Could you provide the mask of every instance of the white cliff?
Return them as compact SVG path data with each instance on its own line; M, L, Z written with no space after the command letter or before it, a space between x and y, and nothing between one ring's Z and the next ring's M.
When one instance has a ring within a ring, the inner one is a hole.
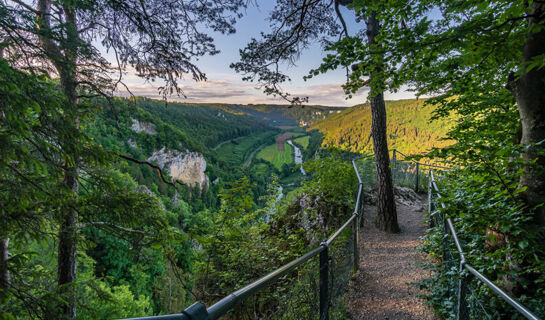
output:
M188 150L184 152L164 148L154 152L148 161L157 163L160 168L168 170L173 180L179 181L189 186L194 187L198 183L201 189L201 190L209 187L209 177L205 174L206 166L206 161L203 155L197 152L192 152Z
M146 122L142 122L136 119L131 118L132 122L133 122L130 128L132 130L138 133L143 132L144 132L151 135L156 134L157 134L156 127L153 123Z

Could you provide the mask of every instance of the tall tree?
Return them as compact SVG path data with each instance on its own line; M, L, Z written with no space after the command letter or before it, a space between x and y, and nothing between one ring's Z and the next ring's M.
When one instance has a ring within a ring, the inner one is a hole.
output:
M367 18L365 19L367 27L366 31L369 47L376 52L371 59L374 63L371 68L370 77L371 88L370 95L370 99L372 119L372 135L376 166L377 182L378 187L377 194L378 199L377 208L377 226L382 230L389 232L396 233L400 231L397 221L397 215L393 190L393 184L392 173L390 168L389 153L387 141L386 123L387 121L385 104L383 92L384 85L384 77L382 70L385 63L384 56L381 52L381 46L376 39L380 33L380 22L377 18L377 11L371 10Z
M309 48L314 42L319 41L325 46L329 46L343 36L348 36L346 24L338 6L351 4L352 0L332 0L328 1L312 0L297 1L291 0L277 1L275 8L270 14L271 32L267 34L262 34L262 40L252 39L245 49L241 50L241 61L231 65L236 71L244 74L243 80L257 81L267 94L277 95L295 104L300 104L308 101L308 97L292 97L280 88L280 83L292 80L278 70L281 62L294 63L305 49ZM370 6L368 11L361 10L357 13L366 21L366 33L369 45L377 50L365 59L370 62L365 71L371 70L369 81L362 78L363 68L352 74L345 88L348 94L354 93L360 88L366 85L372 87L369 96L372 108L372 129L378 180L378 227L386 232L399 232L393 189L393 184L388 151L386 129L386 113L383 92L386 85L383 68L386 63L376 40L380 33L380 22L377 18L377 8ZM337 60L330 58L317 70L312 70L308 78L319 73L334 69L342 65L349 66L344 55ZM358 56L348 59L353 63L360 63Z
M516 1L509 3L498 1L480 1L461 4L455 1L391 1L383 11L384 31L381 41L393 44L393 50L387 53L390 60L399 67L389 74L398 82L411 82L419 94L434 95L434 99L429 101L440 103L439 115L454 112L464 115L479 113L487 117L500 107L508 113L512 105L518 110L520 121L519 135L515 129L508 133L522 147L520 156L524 163L518 186L519 195L535 213L535 221L545 233L545 212L542 205L545 201L545 156L541 145L545 139L545 111L544 102L545 48L542 43L545 38L545 5L539 1ZM469 119L463 117L466 133ZM484 119L477 117L476 121Z
M504 270L484 273L538 313L543 314L543 292L531 283L543 283L543 263L543 238L545 234L543 184L545 177L543 148L545 120L544 116L545 34L545 15L543 2L537 1L474 1L470 2L448 1L377 1L357 1L356 6L384 6L380 12L383 23L380 41L392 49L383 51L393 67L388 74L393 82L410 84L418 93L432 96L427 102L437 105L436 118L453 114L457 120L447 136L457 143L431 154L441 156L461 167L449 180L455 188L449 191L448 212L459 226L473 230L462 235L467 246L481 248L477 253L467 252L466 259L485 270ZM514 312L509 308L498 308L496 297L489 295L485 301L506 318ZM369 48L346 42L342 49L355 55L367 53ZM440 301L437 308L445 310L441 303L451 297L436 298L441 290L436 290L431 300ZM483 234L502 241L489 241L483 245ZM483 253L496 259L483 258Z
M58 235L58 286L65 295L67 302L61 305L63 318L71 319L76 318L74 284L76 280L76 262L79 215L77 205L80 181L80 171L85 165L82 161L82 155L85 151L80 142L80 122L89 110L84 101L99 96L109 98L122 82L123 74L129 66L136 71L137 75L147 80L162 79L162 85L159 90L164 97L174 93L184 95L177 82L187 75L196 80L205 80L206 76L194 63L195 57L218 52L210 36L196 28L198 24L216 32L233 33L235 19L246 4L245 0L216 1L212 2L192 1L76 1L39 0L32 2L14 0L0 2L0 38L4 39L4 57L14 67L36 74L48 74L58 79L63 96L62 109L63 123L67 129L59 138L59 145L64 151L61 165L62 171L63 199L59 215L60 225ZM113 51L116 61L112 66L102 55L101 50ZM102 45L102 49L95 46L99 41Z
M540 226L541 232L545 237L545 155L540 145L545 142L545 12L545 3L534 0L526 10L527 14L520 16L527 19L527 27L521 62L519 66L521 71L519 76L509 85L516 99L520 116L522 133L520 143L527 148L522 156L525 162L525 171L520 180L520 188L527 188L522 194L529 207L537 207L536 223Z

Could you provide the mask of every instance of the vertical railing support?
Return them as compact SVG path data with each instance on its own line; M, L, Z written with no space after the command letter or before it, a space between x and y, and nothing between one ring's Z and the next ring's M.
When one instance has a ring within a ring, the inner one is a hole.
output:
M359 222L359 227L362 228L364 227L364 193L363 188L361 192L361 197L358 210L359 214L358 218Z
M435 225L435 219L433 214L435 210L435 206L433 200L433 192L432 177L432 173L431 168L428 172L428 213L430 218L429 225L432 229Z
M323 242L320 246L324 246L324 250L320 253L319 262L319 278L320 300L320 320L329 320L329 315L328 311L329 307L329 298L328 300L329 292L329 262L328 247L327 243Z
M397 150L395 149L393 149L392 162L392 180L395 186L396 176L396 166Z
M468 320L469 318L468 312L467 297L467 290L468 292L467 284L467 280L464 274L464 266L465 262L463 259L460 263L459 272L460 277L458 285L458 295L457 308L457 320Z
M358 223L359 213L358 216L353 221L353 246L354 254L353 271L357 271L359 267L359 221Z
M420 180L419 173L419 164L417 161L416 166L416 175L415 188L415 192L419 193L419 184Z

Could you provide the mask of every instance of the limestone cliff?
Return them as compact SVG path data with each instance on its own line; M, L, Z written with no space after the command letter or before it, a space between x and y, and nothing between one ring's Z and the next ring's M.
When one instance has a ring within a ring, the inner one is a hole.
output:
M154 152L148 161L157 163L160 168L168 170L173 180L176 180L193 187L198 183L201 189L201 190L209 187L209 177L205 174L206 166L206 161L202 154L187 150L183 152L163 147L162 149Z
M157 134L156 127L153 123L143 122L140 121L136 119L131 118L132 122L133 122L130 129L138 133L143 132L153 135L153 134Z

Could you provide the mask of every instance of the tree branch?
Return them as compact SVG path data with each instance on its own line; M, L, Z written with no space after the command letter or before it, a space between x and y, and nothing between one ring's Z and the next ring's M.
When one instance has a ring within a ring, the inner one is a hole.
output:
M154 164L147 161L139 160L122 154L118 154L116 155L128 161L130 161L139 164L143 164L157 170L162 181L167 184L172 186L178 191L176 184L176 183L180 184L182 184L177 181L173 182L170 182L166 180L160 167Z

